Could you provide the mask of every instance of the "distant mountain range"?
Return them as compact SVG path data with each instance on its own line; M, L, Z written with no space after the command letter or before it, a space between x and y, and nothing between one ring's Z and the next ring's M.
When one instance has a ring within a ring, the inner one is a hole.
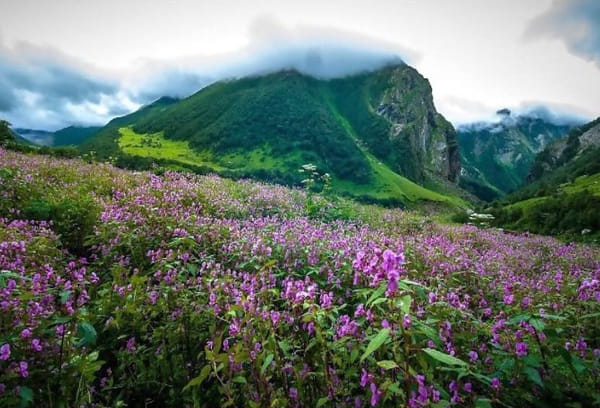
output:
M462 168L460 185L480 198L487 201L496 199L524 185L531 170L536 155L551 143L565 137L570 130L581 123L574 121L558 123L534 113L515 115L508 109L502 109L497 112L498 120L493 122L480 122L457 127L457 135L462 161Z
M510 229L525 230L545 234L572 234L591 239L600 239L600 118L570 131L567 137L562 138L550 144L536 156L529 176L527 185L496 202L489 210L497 216L496 223Z
M92 126L86 127L74 126L70 126L54 132L39 130L17 128L13 131L22 138L37 145L54 147L59 146L78 145L88 139L100 130L101 126Z

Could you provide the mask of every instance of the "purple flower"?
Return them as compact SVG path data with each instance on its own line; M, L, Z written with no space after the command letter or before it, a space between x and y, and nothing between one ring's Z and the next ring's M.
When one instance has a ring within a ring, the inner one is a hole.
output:
M125 347L128 352L132 353L136 351L136 342L135 337L131 337L127 342Z
M22 378L24 378L28 377L29 373L28 372L28 366L27 362L23 361L22 360L19 364L19 374L20 374Z
M289 390L289 395L292 400L297 400L298 398L298 392L297 388L291 387Z
M471 393L472 391L472 384L470 382L466 382L468 383L465 383L463 387L464 389L467 393Z
M373 378L371 374L369 374L367 370L363 368L361 372L360 386L364 388L368 383L372 381L372 377Z
M405 314L403 318L403 320L402 325L404 329L408 329L411 327L412 323L410 316L407 314Z
M495 390L499 390L501 385L501 384L500 380L497 377L493 377L491 381L491 387Z
M518 344L517 342L515 349L516 351L516 355L519 357L523 357L527 355L528 353L528 347L526 343L520 342Z
M11 352L9 344L5 344L0 347L0 360L8 360L10 357Z
M472 350L468 353L470 360L470 362L474 363L475 362L478 360L478 353L476 351Z
M37 352L40 352L42 349L42 347L40 343L40 340L36 338L35 337L32 341L32 349Z
M374 382L371 382L370 387L371 393L371 397L370 402L371 406L374 406L378 405L379 401L380 400L383 393L378 388Z

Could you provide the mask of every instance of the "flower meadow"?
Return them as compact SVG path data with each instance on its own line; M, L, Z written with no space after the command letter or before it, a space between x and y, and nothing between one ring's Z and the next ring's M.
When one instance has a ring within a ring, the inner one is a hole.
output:
M445 225L409 212L355 204L339 199L327 199L308 192L265 184L164 171L134 173L103 164L0 151L0 406L5 407L452 407L596 406L600 404L600 249L596 247L562 243L551 238L457 225Z

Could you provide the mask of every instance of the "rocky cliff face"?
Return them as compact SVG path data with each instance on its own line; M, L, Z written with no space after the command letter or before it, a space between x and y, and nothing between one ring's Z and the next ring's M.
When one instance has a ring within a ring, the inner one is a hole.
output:
M400 157L399 161L409 159L422 164L416 178L421 180L428 176L438 176L453 182L457 180L460 171L461 165L455 131L451 124L442 117L436 110L433 102L432 91L429 81L422 76L414 69L406 65L401 65L388 70L387 85L374 109L376 113L387 120L390 124L388 135L389 140L406 152L407 148L398 146L403 144L409 146L408 157Z
M577 159L585 152L591 149L600 148L600 118L575 129L568 133L568 137L555 141L543 149L536 157L528 178L531 181L537 180L555 169Z

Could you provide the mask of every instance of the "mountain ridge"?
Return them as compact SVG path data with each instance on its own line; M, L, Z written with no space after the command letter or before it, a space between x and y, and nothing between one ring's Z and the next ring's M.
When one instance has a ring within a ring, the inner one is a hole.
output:
M197 164L209 171L219 167L225 175L246 176L297 185L301 179L297 171L303 164L314 163L320 171L332 174L334 187L350 195L383 199L397 199L401 202L412 201L393 192L401 189L399 177L411 182L436 189L443 194L457 195L461 193L455 185L460 170L460 161L454 129L435 109L430 83L412 67L402 64L386 67L380 70L337 79L320 80L289 69L271 74L217 82L182 100L156 101L132 115L113 120L91 139L82 145L82 151L96 150L100 156L123 156L127 151L143 155L141 143L165 146L171 142L187 142L189 149L207 160ZM188 154L179 150L168 159L177 163L177 155ZM128 138L128 145L122 144L124 131Z

